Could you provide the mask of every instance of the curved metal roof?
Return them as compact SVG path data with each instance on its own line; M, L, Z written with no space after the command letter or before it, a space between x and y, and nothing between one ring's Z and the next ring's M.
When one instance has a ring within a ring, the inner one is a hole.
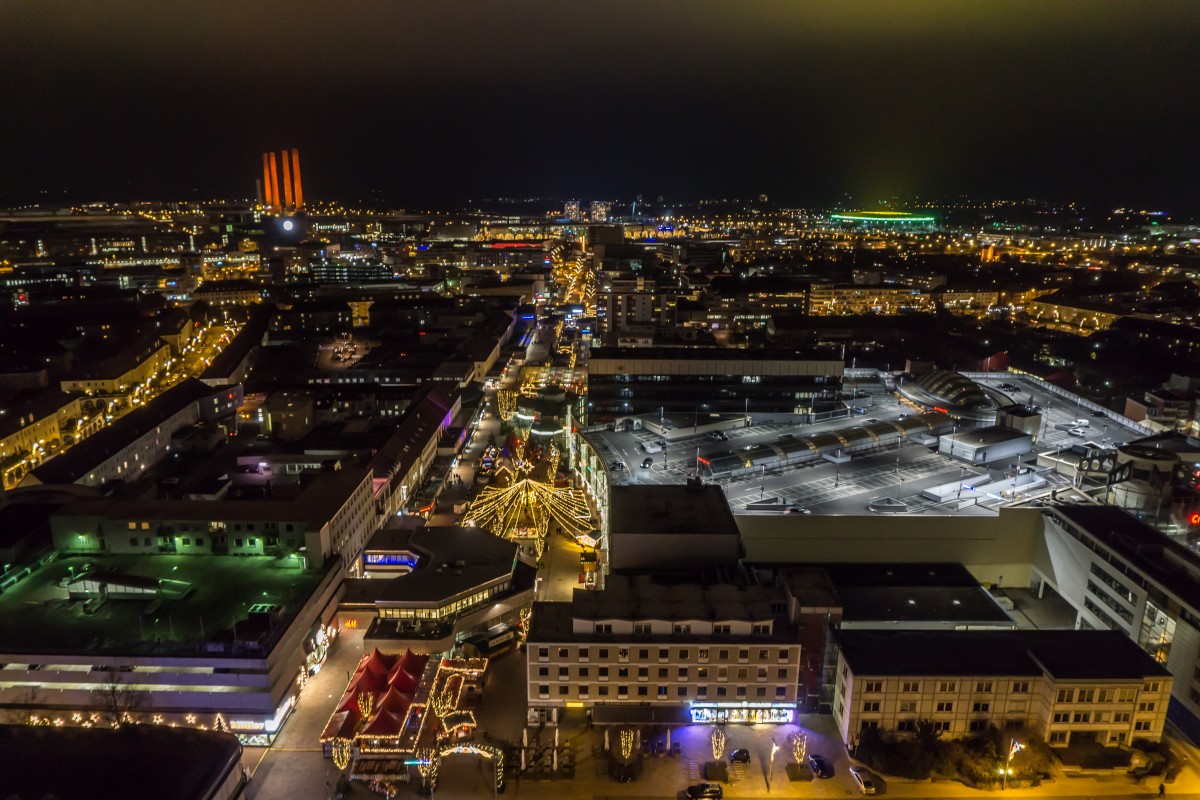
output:
M995 403L979 384L956 372L940 370L923 375L915 382L930 394L946 401L947 405L967 409L984 409L994 407Z

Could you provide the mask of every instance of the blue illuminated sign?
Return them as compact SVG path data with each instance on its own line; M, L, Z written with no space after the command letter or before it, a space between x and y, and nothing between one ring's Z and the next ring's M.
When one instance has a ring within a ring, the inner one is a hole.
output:
M417 557L410 553L366 553L364 556L364 563L368 565L381 566L402 566L415 567L417 562Z

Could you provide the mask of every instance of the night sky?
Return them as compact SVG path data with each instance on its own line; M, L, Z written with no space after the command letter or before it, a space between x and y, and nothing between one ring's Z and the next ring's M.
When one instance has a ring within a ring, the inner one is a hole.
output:
M1194 2L850 2L649 0L590 2L356 0L79 2L0 0L0 192L6 200L33 198L110 199L251 196L264 148L300 147L307 197L351 200L368 197L409 205L480 197L542 195L591 198L665 195L669 200L767 193L783 203L832 203L848 193L863 204L891 194L967 193L976 196L1066 198L1200 211L1200 4Z

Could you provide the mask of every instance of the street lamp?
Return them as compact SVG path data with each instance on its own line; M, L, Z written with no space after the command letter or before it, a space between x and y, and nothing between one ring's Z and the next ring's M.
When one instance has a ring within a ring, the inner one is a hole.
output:
M1008 773L1011 773L1011 761L1016 753L1024 749L1025 745L1014 739L1011 741L1002 776L1002 790L1006 789Z

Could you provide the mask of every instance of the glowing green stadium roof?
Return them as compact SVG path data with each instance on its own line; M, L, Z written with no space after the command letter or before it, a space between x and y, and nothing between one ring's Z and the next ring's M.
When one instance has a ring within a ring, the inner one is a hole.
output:
M873 222L889 224L932 223L936 221L935 217L895 211L850 211L852 212L830 214L831 219L839 221L860 222Z

